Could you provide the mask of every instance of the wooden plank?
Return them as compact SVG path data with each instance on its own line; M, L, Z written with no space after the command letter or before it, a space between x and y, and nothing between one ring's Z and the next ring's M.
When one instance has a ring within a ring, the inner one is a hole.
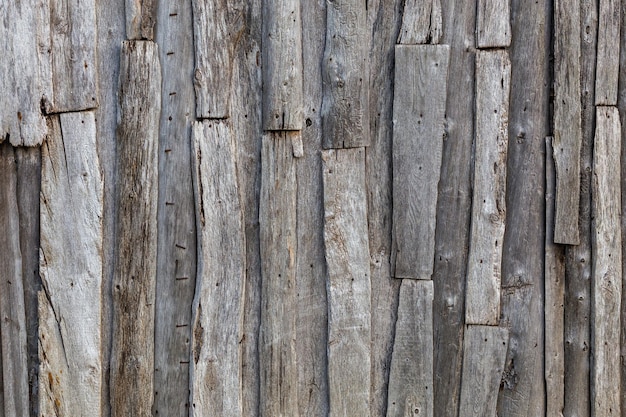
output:
M620 31L620 60L619 85L622 86L626 85L626 71L622 70L626 67L626 30ZM623 138L626 133L626 89L620 88L618 94L618 109L620 116L621 132ZM621 408L622 416L626 416L626 361L620 361L621 375L621 390L620 395L622 407ZM621 211L621 226L622 240L626 235L626 204L626 198L622 198ZM626 197L626 164L621 163L621 195ZM622 291L621 309L620 318L622 325L626 322L626 291ZM626 332L622 331L620 337L620 353L623 358L626 354ZM622 245L622 271L626 271L626 245ZM621 26L626 28L626 14L622 9L621 18ZM621 146L621 161L626 161L626 146Z
M556 167L556 205L554 235L554 242L558 243L576 245L580 243L579 236L580 164L580 155L582 143L581 68L580 3L558 0L555 7L554 74L554 138L553 142Z
M52 86L54 90L52 101L46 111L50 113L77 111L98 107L97 95L96 38L97 24L96 26L95 0L50 0L50 27L52 66Z
M103 185L97 153L95 116L93 112L65 113L52 118L52 132L42 149L41 222L41 248L40 271L44 292L39 298L40 321L39 326L40 353L39 384L41 388L39 406L43 415L101 415L100 397L102 374L101 347L102 233Z
M409 416L417 415L429 417L433 417L433 336L432 303L434 295L432 281L419 281L404 279L401 285L390 372L387 413L387 417L406 417L406 410L410 410Z
M301 4L299 0L268 0L263 3L263 98L263 129L268 130L302 130L303 118L303 79L302 34Z
M477 48L490 48L507 47L511 44L510 5L510 0L479 0L477 7Z
M497 416L496 409L498 393L503 373L509 337L507 328L477 325L468 325L465 334L465 352L464 356L459 417L470 417Z
M369 412L370 394L371 334L371 294L365 177L364 148L322 151L324 194L324 236L328 274L328 347L329 415L365 415Z
M365 146L369 145L369 70L368 59L370 38L367 23L367 4L359 0L340 0L327 3L327 25L325 50L322 65L322 82L323 98L321 111L323 119L323 148L347 148Z
M158 130L161 106L161 74L156 43L148 41L125 41L122 46L120 78L118 138L118 193L119 197L116 264L113 285L113 325L111 367L111 416L145 415L151 413L153 398L155 286L156 275L157 238Z
M395 47L396 71L395 75L393 149L393 236L395 248L395 278L403 278L430 279L433 271L437 195L441 164L444 128L449 50L448 45L427 46L399 45Z
M593 293L592 316L593 363L592 396L592 416L620 416L620 367L616 365L620 362L620 309L622 285L622 241L620 229L621 200L620 181L620 163L621 127L617 107L601 107L596 108L596 129L593 158L592 201L593 206L592 235L592 277Z
M597 52L596 70L595 101L595 105L617 105L617 100L618 91L620 36L620 1L616 0L599 0L599 6Z
M398 44L410 45L421 44L436 44L440 43L443 30L442 19L441 0L435 0L421 1L415 0L407 0L404 4L404 8L402 12L402 24L397 41Z
M125 0L126 36L129 40L154 40L154 31L157 15L157 0Z
M511 66L507 51L479 51L476 56L476 98L474 183L473 192L471 238L468 263L466 305L466 324L498 325L500 316L500 290L502 253L506 214L506 171L508 140L508 108L511 74Z

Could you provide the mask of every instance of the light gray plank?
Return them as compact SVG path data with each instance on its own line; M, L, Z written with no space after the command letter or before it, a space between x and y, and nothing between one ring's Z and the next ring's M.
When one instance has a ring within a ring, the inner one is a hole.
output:
M113 325L110 384L111 394L111 412L113 417L150 414L153 401L155 287L156 275L157 239L158 131L161 106L161 74L156 43L148 41L125 41L122 45L118 117L118 188L119 204L117 218L117 252L113 288Z
M432 303L434 295L432 281L420 281L405 279L401 283L397 319L395 326L395 336L394 340L389 383L387 417L403 417L416 415L429 417L433 417L433 336Z
M328 362L329 384L329 415L365 415L369 414L370 392L371 334L371 291L365 177L365 148L322 151L324 194L324 236L328 274Z
M618 93L618 109L620 116L621 132L623 138L626 133L626 88L622 88L626 85L626 30L621 30L620 35L620 62L619 83L620 87ZM621 391L620 396L622 407L622 416L626 416L626 361L620 361L621 375ZM621 207L621 226L622 240L626 235L626 201L623 197ZM626 291L622 291L621 309L620 318L623 327L626 322ZM626 195L626 164L621 163L621 190L622 196ZM622 331L620 337L620 348L621 356L626 358L626 332ZM622 271L626 271L626 245L622 244ZM621 146L621 161L626 161L626 146ZM621 13L621 27L626 27L626 13Z
M595 99L595 105L616 105L618 92L620 36L620 1L616 0L599 0L599 7L597 45Z
M410 45L417 44L436 44L440 43L443 30L442 19L441 0L429 0L425 1L413 0L407 0L404 4L402 16L402 24L397 41L398 44Z
M617 108L600 106L596 110L596 129L593 158L592 203L593 210L592 231L592 281L593 285L592 324L593 355L592 402L592 416L620 416L620 367L616 365L620 363L620 309L622 286L622 239L620 229L621 199L620 182L620 161L621 127Z
M477 7L477 48L484 48L508 47L511 42L510 9L510 0L479 0Z
M437 197L443 145L449 51L448 45L427 46L399 45L395 49L396 62L393 124L393 236L395 248L395 278L431 279L433 269Z
M506 171L508 140L509 94L510 90L511 66L507 52L502 50L496 51L479 51L476 56L476 87L475 152L471 236L468 262L466 304L466 324L498 325L500 312L500 293L502 252L505 228L506 208Z
M263 56L263 129L268 130L301 130L303 123L303 79L302 34L301 4L299 0L268 0L263 2L263 42L262 46Z
M509 337L507 329L493 326L468 325L464 335L464 354L459 417L472 417L497 416L496 409L499 388L503 373Z
M369 63L368 55L370 40L367 22L367 4L359 0L338 0L327 3L326 40L324 56L322 63L322 83L323 99L321 112L323 119L323 148L349 148L369 145Z
M52 119L52 132L42 149L41 222L41 248L40 271L44 293L39 297L40 321L39 325L40 357L39 379L40 387L39 408L44 415L100 415L102 410L100 396L102 376L101 340L102 240L103 184L96 148L96 131L94 112L63 113Z
M154 40L154 31L157 15L157 0L125 0L126 36L129 40Z

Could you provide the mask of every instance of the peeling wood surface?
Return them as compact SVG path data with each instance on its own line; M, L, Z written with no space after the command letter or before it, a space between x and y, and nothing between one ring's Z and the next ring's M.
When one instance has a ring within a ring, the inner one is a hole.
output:
M443 30L442 19L441 0L429 0L425 1L415 0L405 0L402 16L402 23L397 43L406 45L425 44L438 44L441 40Z
M125 0L126 32L126 37L130 40L154 40L154 30L157 17L157 0Z
M511 17L510 6L510 0L479 0L477 6L477 48L489 48L508 47L511 42L511 28L510 21Z
M597 61L596 68L595 105L616 105L618 92L620 36L620 1L616 0L599 0L599 7L597 43Z

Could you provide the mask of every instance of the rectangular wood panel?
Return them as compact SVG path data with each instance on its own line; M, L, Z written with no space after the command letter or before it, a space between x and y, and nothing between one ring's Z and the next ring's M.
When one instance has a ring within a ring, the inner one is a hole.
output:
M395 49L395 89L393 110L393 234L395 249L395 278L430 279L433 271L437 196L442 154L447 87L446 83L450 48L446 45L397 45Z
M156 22L157 6L157 0L126 0L125 3L126 29L126 37L131 40L154 40L154 27Z
M620 0L599 0L599 14L598 21L596 71L595 100L595 105L616 105L618 96L619 61L620 39Z
M510 0L479 0L477 4L477 48L487 48L508 47L511 42L510 9Z
M402 16L402 24L397 41L398 44L410 45L421 44L439 44L443 32L442 17L441 0L429 0L425 1L413 0L407 0L404 4Z

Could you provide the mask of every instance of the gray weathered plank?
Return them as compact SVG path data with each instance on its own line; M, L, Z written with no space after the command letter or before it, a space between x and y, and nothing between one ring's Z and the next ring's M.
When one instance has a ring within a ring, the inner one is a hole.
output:
M506 169L508 142L508 107L510 87L511 67L507 50L479 51L476 56L476 86L475 153L474 158L472 220L467 277L466 310L466 324L498 325L500 316L500 301L501 265L506 213Z
M126 41L122 44L120 77L117 172L119 204L117 216L117 250L113 289L113 325L110 384L112 416L150 415L153 401L155 287L156 275L157 237L158 132L161 105L161 74L156 43L148 41Z
M262 43L263 59L263 129L268 130L301 130L303 123L303 78L302 33L301 4L300 0L268 0L263 2L263 39Z
M367 22L367 3L359 0L338 0L327 3L326 43L322 65L322 83L323 99L321 112L323 119L323 148L349 148L369 145L369 50L370 38Z
M479 0L477 6L477 48L488 48L507 47L511 44L510 5L510 0Z
M101 344L102 240L103 185L97 153L95 116L93 112L63 113L58 117L52 117L52 130L42 149L41 200L41 248L40 271L44 293L39 297L40 321L39 325L40 357L39 379L41 388L39 406L43 415L100 415L102 410L100 396L102 376Z
M410 405L408 417L416 415L429 417L433 417L433 336L432 303L434 295L432 281L420 281L404 279L401 284L393 350L390 370L387 413L387 417L406 417L405 412Z
M395 248L395 278L430 279L433 271L437 195L441 164L444 129L449 49L448 45L398 45L395 49L396 64L393 123L393 236Z
M369 414L370 392L371 337L371 294L365 175L365 148L322 151L324 194L324 236L328 274L328 341L329 415L365 415Z
M617 108L600 106L596 110L596 129L593 158L592 203L592 280L593 284L592 325L593 354L592 403L592 416L620 416L620 367L616 365L620 363L620 309L622 286L622 239L620 229L621 199L620 182L620 163L621 127Z
M595 105L616 105L618 92L619 62L620 38L620 0L599 0L599 14L598 21L596 75L595 94Z
M125 0L126 36L129 40L154 40L154 31L157 15L157 0Z
M622 138L626 133L626 34L626 30L620 31L620 68L619 77L618 108L620 116ZM622 417L626 416L626 361L620 361L621 375L621 390L620 397L622 406L621 413ZM626 198L622 197L621 212L621 224L622 240L626 235ZM622 327L626 322L626 291L622 291L621 310L620 316ZM626 164L621 163L621 195L626 197ZM620 346L621 356L625 358L626 352L626 332L622 331L620 337ZM626 245L622 244L622 272L626 271ZM626 146L621 146L621 161L626 161ZM621 27L626 27L626 14L622 9L621 20Z
M582 139L581 68L581 36L580 5L579 1L556 0L554 16L555 23L554 36L554 95L554 158L556 165L556 204L554 232L554 242L558 243L576 245L580 243L578 226L580 193L580 155Z
M496 416L497 397L503 373L509 337L507 329L493 326L473 325L468 325L464 335L464 354L459 417L473 417Z
M429 0L425 1L413 0L407 0L404 4L402 15L402 24L397 41L398 44L410 45L419 44L436 44L440 43L443 30L442 19L441 0Z

